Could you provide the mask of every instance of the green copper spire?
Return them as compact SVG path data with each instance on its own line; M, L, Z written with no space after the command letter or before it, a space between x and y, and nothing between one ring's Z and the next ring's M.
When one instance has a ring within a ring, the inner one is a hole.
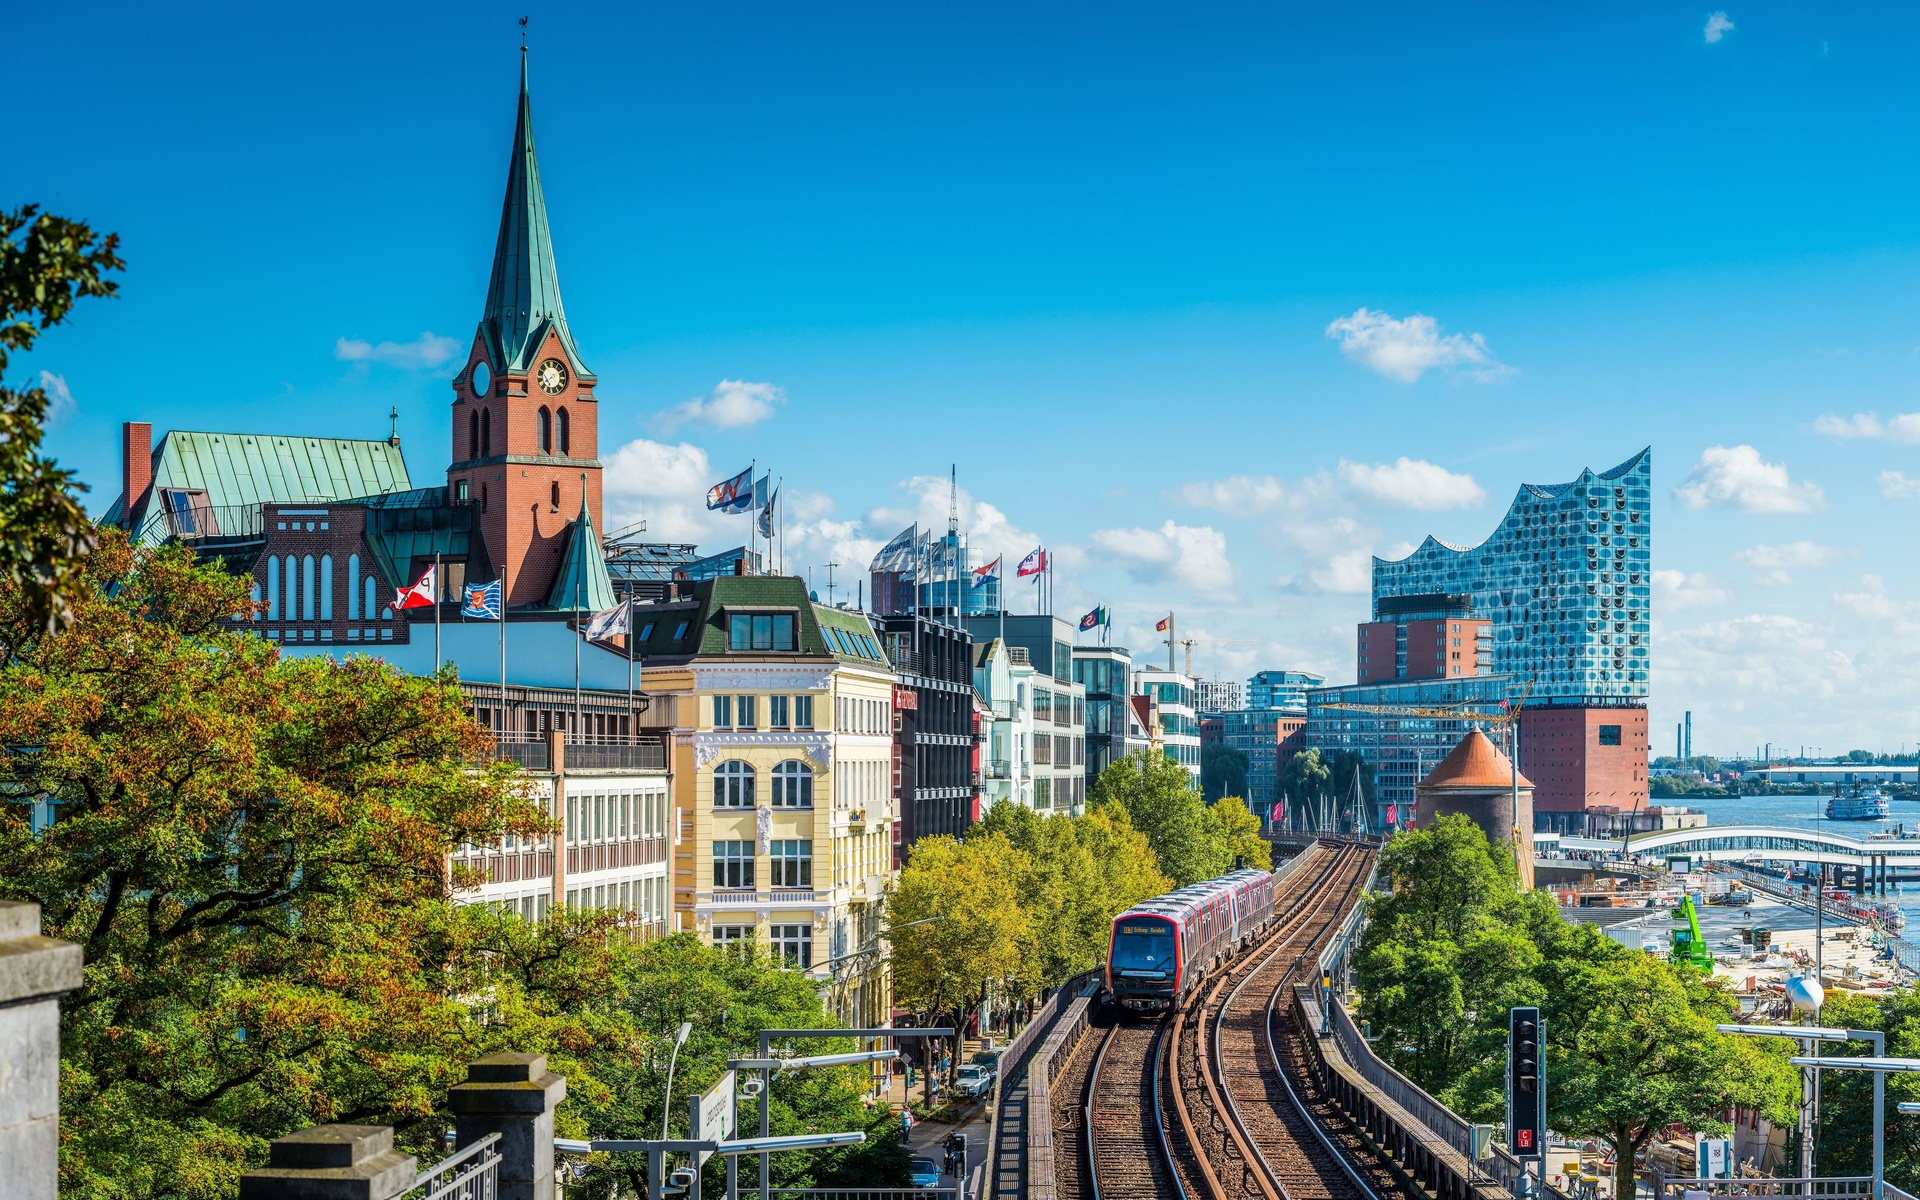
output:
M549 592L547 607L555 610L592 613L610 608L617 603L602 547L583 496L582 507L576 520L568 525L568 544L561 564Z
M581 361L565 318L534 143L526 60L523 53L517 122L499 233L481 331L497 372L527 372L550 326L556 331L577 376L594 377Z

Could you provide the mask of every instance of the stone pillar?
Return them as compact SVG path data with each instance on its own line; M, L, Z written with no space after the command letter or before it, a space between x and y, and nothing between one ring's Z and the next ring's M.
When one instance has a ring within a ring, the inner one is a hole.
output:
M548 1071L546 1056L504 1052L489 1055L470 1064L467 1081L450 1089L449 1106L456 1116L456 1146L463 1149L492 1132L503 1135L497 1149L501 1155L496 1200L554 1200L554 1110L566 1094L566 1079Z
M58 1112L60 1047L58 997L82 985L82 947L41 935L39 905L0 900L0 1165L0 1196L7 1200L56 1200L59 1142Z
M245 1173L240 1179L239 1200L391 1200L411 1189L418 1174L416 1157L393 1150L393 1131L389 1126L325 1125L308 1128L271 1141L268 1167Z

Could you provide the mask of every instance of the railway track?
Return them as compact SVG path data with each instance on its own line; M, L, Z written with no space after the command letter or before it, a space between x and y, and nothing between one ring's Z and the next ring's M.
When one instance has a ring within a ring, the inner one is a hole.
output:
M1297 970L1312 971L1314 958L1344 914L1371 866L1371 851L1350 846L1309 851L1317 857L1290 877L1276 901L1277 919L1266 936L1207 981L1179 1011L1157 1019L1138 1019L1111 1007L1094 1022L1096 1032L1067 1065L1055 1094L1078 1102L1078 1112L1055 1113L1056 1145L1072 1142L1076 1150L1056 1158L1059 1195L1087 1200L1132 1200L1136 1197L1180 1197L1184 1200L1375 1200L1394 1191L1390 1178L1340 1116L1293 1067L1299 1036L1281 994Z

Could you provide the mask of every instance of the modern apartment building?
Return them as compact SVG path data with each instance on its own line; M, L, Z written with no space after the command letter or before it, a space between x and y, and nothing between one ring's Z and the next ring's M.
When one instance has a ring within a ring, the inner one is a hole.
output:
M973 645L968 630L930 611L875 617L889 661L895 668L893 786L899 818L895 825L894 865L903 865L914 841L925 836L962 834L981 816L973 669Z
M884 1024L891 1005L884 956L854 952L880 949L879 907L893 876L895 670L866 614L812 603L799 577L724 577L697 583L686 600L643 606L637 637L647 696L646 724L671 738L676 825L672 872L679 925L718 945L751 940L822 981L842 1019L852 1024Z
M1374 619L1358 626L1356 656L1357 682L1365 684L1395 680L1468 677L1489 672L1493 662L1491 621L1475 616L1468 594L1392 596L1376 602Z
M1010 654L1024 652L1033 672L1030 697L1032 728L1029 750L1032 764L1032 807L1039 812L1082 813L1086 797L1086 709L1084 688L1073 677L1073 627L1067 622L1050 615L966 616L966 627L977 643L1003 638Z
M1242 708L1204 715L1203 724L1218 724L1218 743L1247 756L1248 769L1245 799L1250 809L1267 820L1278 803L1280 772L1301 743L1300 733L1305 723L1305 710Z
M1134 686L1137 693L1153 700L1156 708L1164 751L1167 757L1190 772L1198 788L1201 758L1200 726L1193 680L1187 675L1156 666L1138 665L1134 673Z
M1646 710L1650 663L1651 450L1645 450L1604 473L1587 470L1565 485L1522 485L1496 531L1478 547L1455 547L1430 537L1405 560L1374 560L1372 593L1376 618L1384 613L1381 605L1435 596L1465 596L1473 617L1491 623L1491 671L1512 680L1513 698L1528 694L1519 732L1519 767L1535 784L1535 818L1544 824L1599 807L1635 810L1646 803Z
M1307 690L1323 686L1326 681L1324 676L1315 673L1302 671L1268 670L1256 673L1248 679L1245 707L1262 709L1275 708L1304 710Z
M1225 712L1243 707L1241 682L1237 680L1207 679L1195 679L1195 703L1197 711L1204 714Z
M986 711L981 731L982 815L996 804L1013 803L1033 807L1033 760L1031 747L1034 734L1033 693L1034 669L1024 647L1009 647L997 638L974 642L974 687Z

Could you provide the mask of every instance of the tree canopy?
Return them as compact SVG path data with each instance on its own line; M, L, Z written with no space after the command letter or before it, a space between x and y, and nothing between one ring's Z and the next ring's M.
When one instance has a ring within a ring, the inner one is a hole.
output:
M1192 774L1162 755L1138 752L1119 758L1099 774L1089 798L1090 810L1115 809L1126 813L1130 826L1145 836L1159 866L1179 887L1221 875L1231 869L1237 855L1250 866L1271 867L1271 849L1258 837L1259 822L1237 798L1228 808L1209 807L1194 788Z
M1756 1108L1776 1119L1787 1119L1797 1087L1783 1057L1769 1048L1713 1031L1738 1006L1724 988L1697 972L1618 945L1593 928L1565 923L1547 893L1520 890L1511 857L1493 846L1467 817L1449 814L1425 829L1397 833L1382 850L1379 873L1392 892L1374 896L1356 960L1362 1019L1372 1024L1380 1054L1401 1072L1471 1119L1498 1120L1503 1104L1507 1010L1516 1005L1540 1005L1546 1030L1549 1125L1562 1132L1603 1137L1617 1149L1619 1195L1633 1194L1633 1156L1670 1123L1712 1128L1730 1104Z
M1201 782L1203 799L1210 803L1227 796L1245 796L1247 792L1249 758L1243 751L1218 743L1209 743L1202 748Z
M77 562L93 543L93 528L76 495L81 486L70 473L39 452L52 403L48 385L62 386L51 373L42 372L40 385L20 390L0 385L0 577L18 591L16 606L23 618L41 629L63 627L80 583ZM113 296L119 285L106 276L123 268L116 234L98 235L85 223L41 213L35 204L0 212L0 375L4 375L14 354L30 351L41 332L64 322L77 298Z

